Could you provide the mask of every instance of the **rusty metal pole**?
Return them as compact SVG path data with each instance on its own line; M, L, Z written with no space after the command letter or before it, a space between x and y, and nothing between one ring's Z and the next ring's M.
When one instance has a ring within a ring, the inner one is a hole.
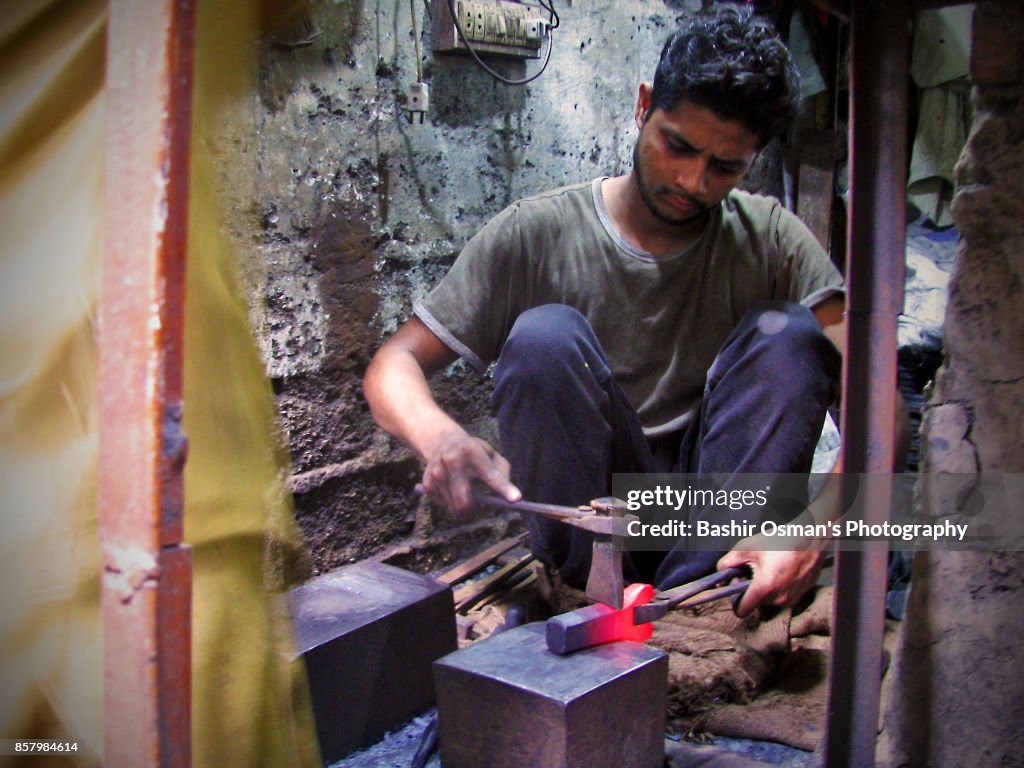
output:
M112 768L190 765L190 675L191 557L183 538L183 470L187 444L181 430L182 396L184 284L188 200L194 13L192 0L110 0L108 7L104 252L98 338L100 394L99 528L103 566L101 599L104 633L105 765Z
M845 485L860 481L859 497L867 501L858 511L870 525L890 518L896 418L897 323L903 302L905 250L905 186L907 170L907 99L909 10L907 0L859 0L851 5L851 200L847 270L847 337L844 367L842 422ZM825 755L828 768L873 766L879 714L888 548L883 542L878 546L838 553Z

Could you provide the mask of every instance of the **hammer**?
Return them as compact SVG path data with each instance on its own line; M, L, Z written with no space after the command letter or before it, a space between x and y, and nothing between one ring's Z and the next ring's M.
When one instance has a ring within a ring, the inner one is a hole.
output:
M623 608L625 581L623 572L622 549L615 546L615 536L623 536L630 521L639 519L627 513L625 503L612 497L605 497L591 501L589 505L571 507L526 501L510 502L500 497L483 493L475 493L475 501L483 505L530 513L556 520L591 532L594 537L591 566L586 587L586 596L590 599L610 606L618 610ZM425 495L425 489L418 483L415 488L416 494Z

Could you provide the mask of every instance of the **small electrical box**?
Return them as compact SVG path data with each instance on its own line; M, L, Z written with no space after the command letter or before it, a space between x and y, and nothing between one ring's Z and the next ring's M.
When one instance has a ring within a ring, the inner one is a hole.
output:
M405 109L410 123L413 123L418 116L420 125L424 122L424 118L429 109L429 87L427 83L421 82L417 82L410 85L407 91L406 96Z
M508 0L432 0L432 47L435 52L468 52L463 37L481 54L494 54L519 58L540 59L545 37L549 34L547 17L544 8ZM462 33L460 37L452 12L454 8Z

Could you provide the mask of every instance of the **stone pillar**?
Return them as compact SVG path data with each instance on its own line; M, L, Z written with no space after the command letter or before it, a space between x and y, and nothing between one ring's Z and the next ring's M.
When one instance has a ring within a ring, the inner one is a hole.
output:
M961 238L951 281L945 329L946 356L924 414L922 472L983 474L1024 472L1024 109L1024 8L1017 1L979 2L975 10L971 66L976 114L970 138L958 165L953 213ZM969 552L921 552L915 557L908 610L885 696L879 764L893 766L1024 765L1024 677L1019 673L1024 665L1024 553ZM1007 505L1011 514L1024 515L1017 498Z

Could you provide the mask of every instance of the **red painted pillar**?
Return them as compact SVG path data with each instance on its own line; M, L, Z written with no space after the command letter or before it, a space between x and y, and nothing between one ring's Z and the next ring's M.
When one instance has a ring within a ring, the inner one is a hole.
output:
M844 484L852 483L860 503L852 511L870 525L890 519L896 419L897 324L903 303L905 251L905 187L907 175L907 83L909 63L909 8L907 0L864 1L851 4L851 196L847 272L847 335L843 375L842 427ZM837 560L825 756L828 768L873 766L879 717L888 551L884 541L856 550L839 551Z
M103 568L105 766L188 766L190 762L190 669L191 561L188 547L183 544L183 472L187 443L181 430L182 398L184 283L187 230L194 12L192 0L110 0L106 70L107 126L104 205L104 247L99 327L100 405L99 521Z

